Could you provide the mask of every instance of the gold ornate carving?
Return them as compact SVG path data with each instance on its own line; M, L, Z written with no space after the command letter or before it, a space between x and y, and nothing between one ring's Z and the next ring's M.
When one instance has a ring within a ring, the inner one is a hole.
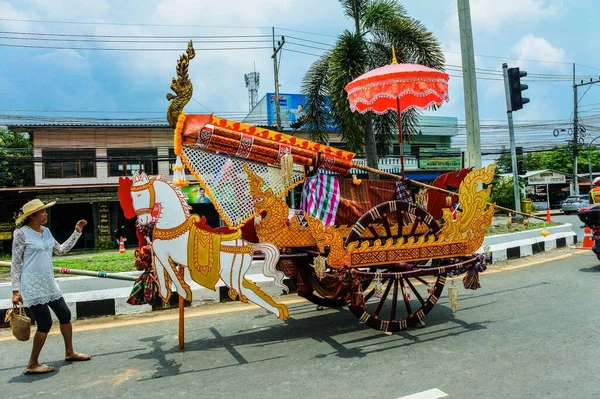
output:
M448 209L444 209L443 214L446 221L438 235L403 238L396 241L390 239L385 242L378 240L372 243L368 242L351 242L345 250L350 254L350 265L355 266L363 266L399 262L413 261L469 255L478 250L482 244L485 234L491 223L495 205L491 205L486 209L492 186L479 190L478 186L482 184L490 185L495 171L495 163L487 167L470 172L462 182L458 192L460 208L456 213L456 220Z
M185 53L180 56L176 67L177 79L173 78L170 88L176 95L169 93L165 96L170 103L167 110L167 120L173 129L175 129L177 124L178 118L185 106L191 98L193 93L193 86L188 74L189 61L195 57L195 51L193 47L193 43L190 39Z
M244 165L244 169L248 177L248 181L250 189L250 193L254 201L255 212L259 215L267 213L256 226L256 232L258 237L261 242L268 242L272 243L280 248L291 247L301 247L316 246L315 240L307 227L301 225L297 217L292 218L288 226L287 222L289 214L289 208L284 200L280 198L269 189L263 191L264 183L263 179Z

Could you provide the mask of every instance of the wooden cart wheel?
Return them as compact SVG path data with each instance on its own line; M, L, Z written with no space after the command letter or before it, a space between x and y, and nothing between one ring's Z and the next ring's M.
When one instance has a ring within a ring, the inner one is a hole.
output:
M424 209L411 202L408 202L395 200L382 203L376 206L366 213L355 223L345 241L346 248L352 242L372 241L379 240L386 241L390 238L396 240L403 238L426 236L439 233L440 227L433 217Z
M446 281L446 273L436 275L433 287L429 286L427 281L420 277L401 277L399 273L392 278L382 278L383 290L381 297L377 297L375 288L372 284L370 289L364 292L365 307L357 306L350 304L349 308L359 321L374 329L384 332L394 332L418 325L424 325L423 320L439 300Z

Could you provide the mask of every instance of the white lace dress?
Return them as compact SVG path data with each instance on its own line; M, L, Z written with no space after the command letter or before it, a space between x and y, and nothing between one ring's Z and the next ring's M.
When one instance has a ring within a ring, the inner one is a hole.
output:
M52 254L63 255L73 247L81 235L76 231L61 245L54 238L48 228L44 227L41 233L34 230L27 226L14 230L12 253L11 278L13 291L20 291L25 307L48 303L62 297L62 293L55 280L53 271Z

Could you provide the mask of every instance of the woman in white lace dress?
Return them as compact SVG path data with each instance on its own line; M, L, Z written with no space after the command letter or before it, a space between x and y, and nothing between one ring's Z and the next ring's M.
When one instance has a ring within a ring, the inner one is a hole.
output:
M36 321L37 330L34 336L32 352L25 373L29 374L42 374L54 371L54 367L49 366L39 363L38 358L52 324L50 309L56 314L60 324L60 330L63 336L65 345L65 361L82 361L89 360L91 356L73 351L72 336L71 313L54 278L52 260L52 252L62 256L74 246L81 234L83 227L88 223L84 220L80 220L76 225L73 233L66 242L61 245L53 237L49 229L43 225L47 223L47 216L46 209L56 203L44 204L41 200L35 199L24 205L22 209L23 213L16 220L17 226L23 223L22 227L15 230L13 239L11 275L13 293L12 298L13 303L22 302L25 307L29 307Z

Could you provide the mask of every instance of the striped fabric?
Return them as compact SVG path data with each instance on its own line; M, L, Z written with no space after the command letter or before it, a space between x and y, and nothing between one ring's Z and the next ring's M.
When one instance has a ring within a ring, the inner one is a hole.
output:
M351 226L364 214L378 204L396 199L396 182L383 180L362 180L361 185L355 185L351 179L340 179L339 183L340 187L340 195L341 197L335 221L337 226L344 225Z
M336 215L340 199L340 192L339 179L335 176L319 173L316 176L310 177L305 180L302 193L301 209L309 215L322 221L325 227L326 226L335 224Z

